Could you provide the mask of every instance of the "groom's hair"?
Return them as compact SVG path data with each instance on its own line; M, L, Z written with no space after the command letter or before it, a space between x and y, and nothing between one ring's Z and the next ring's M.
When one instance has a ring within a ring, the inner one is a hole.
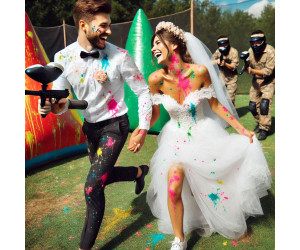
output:
M78 0L75 4L73 10L73 18L78 32L79 28L79 20L83 20L88 23L93 20L94 15L101 13L105 13L110 14L112 10L111 5L110 3L104 0Z

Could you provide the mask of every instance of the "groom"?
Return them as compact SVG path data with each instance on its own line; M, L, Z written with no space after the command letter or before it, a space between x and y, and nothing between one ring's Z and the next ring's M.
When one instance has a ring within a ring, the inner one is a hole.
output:
M54 61L64 66L64 72L53 84L53 89L64 89L72 87L78 99L86 100L89 104L87 109L83 111L84 121L82 129L85 136L91 165L84 188L86 203L86 215L80 243L80 249L91 249L95 242L104 215L105 203L104 189L106 185L119 181L136 181L135 193L139 194L144 188L144 178L148 171L148 166L144 165L137 167L113 167L126 141L129 129L129 121L126 113L128 109L124 100L124 80L138 97L139 115L139 133L131 138L128 147L137 153L143 145L149 127L152 114L152 105L148 87L144 79L139 77L141 74L127 51L105 41L111 33L110 24L111 4L103 0L77 0L73 10L73 16L78 33L78 40L64 49L56 53ZM68 110L68 99L62 99L56 104L47 103L44 107L39 106L39 114L53 113L59 115Z

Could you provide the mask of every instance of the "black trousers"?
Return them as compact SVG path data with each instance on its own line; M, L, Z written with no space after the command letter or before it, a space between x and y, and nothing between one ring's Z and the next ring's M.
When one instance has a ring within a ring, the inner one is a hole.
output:
M94 244L103 218L105 207L105 199L104 192L105 186L111 183L121 181L134 181L137 174L137 167L114 167L114 166L128 136L129 127L129 123L127 115L123 115L123 116L96 123L92 123L84 122L82 129L85 136L91 165L86 181L84 189L86 204L86 215L80 243L80 248L85 249L91 248Z

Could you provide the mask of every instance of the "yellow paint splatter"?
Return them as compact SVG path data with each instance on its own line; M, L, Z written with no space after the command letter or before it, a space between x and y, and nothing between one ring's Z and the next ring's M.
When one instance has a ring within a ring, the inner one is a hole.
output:
M108 219L106 223L107 225L104 227L103 232L104 235L107 235L109 231L111 231L115 225L119 223L121 221L127 218L131 215L131 211L133 210L133 207L131 207L126 211L121 209L115 208L113 208L113 211L115 215L111 218L111 217Z
M26 131L25 133L26 139L26 141L29 146L30 150L31 158L33 158L33 147L35 143L35 139L34 136L30 131Z
M102 151L100 147L97 151L97 153L98 157L102 155Z
M227 246L227 241L225 241L224 243L223 241L223 246Z
M32 39L33 39L33 33L31 31L27 31L27 35Z
M218 185L219 184L223 185L223 182L222 181L218 181Z

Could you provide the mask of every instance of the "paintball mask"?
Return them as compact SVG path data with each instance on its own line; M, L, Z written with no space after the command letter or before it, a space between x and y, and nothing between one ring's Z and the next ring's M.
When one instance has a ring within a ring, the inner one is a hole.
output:
M221 38L219 39L218 40L218 44L219 48L218 48L221 54L227 55L229 52L230 47L230 43L228 38ZM220 45L225 45L223 44L227 45L224 47Z
M254 36L253 34L249 40L250 44L250 45L255 55L262 53L263 49L264 50L266 43L266 39L264 35L262 34L254 34ZM254 45L251 43L256 41L262 41L260 45Z

